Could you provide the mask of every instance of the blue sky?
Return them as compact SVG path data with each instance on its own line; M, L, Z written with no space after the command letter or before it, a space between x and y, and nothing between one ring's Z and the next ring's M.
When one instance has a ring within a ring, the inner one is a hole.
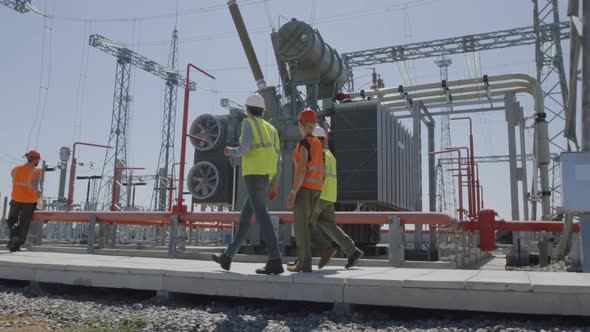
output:
M113 40L128 43L132 49L164 65L167 61L170 37L175 24L176 1L132 0L120 1L32 0L38 9L57 16L52 22L32 13L21 14L0 6L0 40L2 47L0 66L0 95L2 120L0 124L0 190L2 197L10 193L9 170L21 161L31 134L30 145L39 149L48 163L55 164L59 158L59 148L76 140L107 144L111 115L115 68L115 58L87 46L89 34L98 33ZM328 43L342 53L352 51L532 25L532 2L507 0L422 0L404 1L303 0L299 1L268 0L265 11L265 1L242 0L241 9L268 84L277 84L278 78L269 35L272 26L291 18L311 21ZM180 0L178 22L181 68L190 62L207 70L218 78L214 81L195 73L194 80L202 86L219 92L197 91L191 95L190 120L203 113L224 113L218 99L226 97L240 103L256 88L224 0L192 1ZM154 173L159 152L163 89L162 80L140 70L132 70L133 80L131 86L132 106L129 165L147 168L144 174ZM526 46L479 53L481 74L493 75L517 72L535 76L534 47ZM476 144L478 155L506 154L506 129L502 112L475 117ZM481 165L480 173L486 190L486 203L507 217L509 213L507 165ZM439 71L431 58L407 63L413 83L439 82ZM94 169L79 167L79 175L99 174L104 157L104 151L82 147L78 157L79 161L95 163ZM397 67L391 63L376 67L388 87L404 84ZM449 74L451 80L469 76L464 55L451 56L453 62ZM457 145L467 145L467 131L464 124L452 125L453 142ZM57 196L58 173L47 175L46 196ZM149 205L150 187L138 188L138 205ZM368 69L355 72L357 88L370 81ZM78 183L76 201L82 201L85 183ZM566 1L561 1L560 18L566 20ZM522 96L524 107L532 112L532 101ZM43 121L33 125L38 109ZM564 59L568 59L568 43L564 42ZM183 94L179 94L179 120ZM41 80L47 89L39 89ZM177 157L180 145L177 140Z

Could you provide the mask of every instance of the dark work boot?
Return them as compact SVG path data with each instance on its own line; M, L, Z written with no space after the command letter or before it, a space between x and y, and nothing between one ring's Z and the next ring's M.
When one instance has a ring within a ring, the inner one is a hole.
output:
M281 259L279 258L280 259L269 260L266 264L264 268L260 269L256 269L256 274L280 274L284 272L284 268L283 268Z
M212 259L220 265L222 269L229 271L231 266L232 258L228 256L225 254L213 254L212 257Z
M18 237L15 236L11 237L7 243L6 247L11 251L9 252L14 252L18 250L15 250L15 249L19 240Z
M350 256L348 257L348 261L346 265L345 266L346 269L348 269L358 264L359 259L364 255L364 252L357 248L356 248L355 252Z

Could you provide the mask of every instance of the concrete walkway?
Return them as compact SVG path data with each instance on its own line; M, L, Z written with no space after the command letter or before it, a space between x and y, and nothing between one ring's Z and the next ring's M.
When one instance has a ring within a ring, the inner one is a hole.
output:
M485 260L480 264L479 263L478 269L483 270L490 270L505 271L506 269L506 255L504 254L495 254L492 256Z
M261 264L233 263L231 272L222 271L214 262L175 259L34 252L10 253L0 250L0 278L38 282L102 287L153 290L161 293L174 292L211 295L323 302L338 304L357 304L442 309L499 312L590 316L590 274L481 270L399 269L385 267L361 267L349 270L332 266L310 274L296 274L286 273L280 276L255 275L253 270Z
M101 255L128 256L137 257L168 258L169 253L167 247L154 247L132 248L120 246L114 249L103 248L94 250L94 254ZM177 254L176 258L194 260L201 260L210 261L213 253L222 253L226 247L187 247L185 251ZM454 269L457 265L451 261L403 261L401 268ZM30 251L39 252L65 253L72 254L85 254L87 250L85 246L66 246L45 245L41 246L33 246ZM257 255L239 254L234 257L233 261L243 263L261 263L263 266L267 259L266 255ZM381 259L371 258L364 256L362 259L362 265L366 267L390 267L391 264L386 257ZM339 266L345 266L347 262L347 258L338 258L334 257L331 261L330 265ZM296 257L283 256L283 261L294 261ZM316 266L319 262L319 258L315 256L312 260Z

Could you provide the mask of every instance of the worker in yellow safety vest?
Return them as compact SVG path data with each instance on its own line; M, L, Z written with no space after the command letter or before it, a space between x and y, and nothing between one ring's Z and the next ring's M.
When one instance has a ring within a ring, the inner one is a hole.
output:
M267 208L268 199L272 200L277 194L277 181L280 176L281 165L280 142L276 129L268 122L262 118L265 107L265 102L262 96L256 94L247 98L245 105L248 117L242 121L240 141L239 147L226 147L224 153L228 158L241 158L241 167L247 193L247 197L242 207L238 229L234 239L223 254L216 254L212 257L225 271L230 269L232 258L239 250L248 233L251 220L253 215L261 226L262 235L266 245L268 254L268 261L264 268L255 270L257 274L279 274L284 272L278 242Z
M337 200L337 171L336 159L326 145L325 135L325 130L318 126L313 131L313 136L319 139L323 146L324 172L324 180L319 206L314 213L314 217L317 217L316 222L317 227L331 240L337 244L348 258L345 268L348 269L358 264L359 259L363 256L363 252L357 247L354 242L341 228L336 225L335 218L335 209L334 204ZM321 248L325 246L325 240L320 233L319 235L316 227L311 234L314 245ZM337 248L331 247L332 252L330 258L336 253ZM288 268L295 263L289 263Z
M27 160L26 164L16 167L11 171L12 183L12 195L10 205L9 215L7 221L10 237L6 247L12 252L19 251L25 242L34 211L42 208L41 192L40 185L42 173L37 167L41 159L39 152L32 150L25 155Z

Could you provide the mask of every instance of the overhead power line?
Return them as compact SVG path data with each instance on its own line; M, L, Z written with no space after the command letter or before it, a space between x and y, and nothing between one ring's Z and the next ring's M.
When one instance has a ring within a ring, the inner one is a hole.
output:
M115 18L89 18L66 16L57 16L50 17L60 21L67 21L80 22L89 21L97 23L108 23L123 22L144 21L166 19L175 18L178 16L187 16L212 12L214 11L227 10L227 6L224 2L223 4L183 11L178 13L174 12L163 14L137 17ZM239 3L242 7L265 2L262 0L244 0Z
M310 25L313 26L315 18L317 7L317 0L312 0L312 8L310 18Z
M43 17L43 32L41 50L41 71L40 76L36 110L28 136L27 141L27 150L32 146L37 148L41 131L44 121L51 80L52 47L53 31L53 20L49 19L49 25L47 22L47 17ZM55 12L55 2L52 2L51 11ZM48 8L48 0L45 4L45 12ZM35 144L31 145L34 136L35 138Z
M420 7L441 0L419 0L406 6L400 5L395 5L377 9L373 8L365 11L356 11L352 13L340 14L317 19L314 19L314 22L306 22L309 23L313 23L314 28L321 24L331 23L362 17L388 14L392 12L397 12L412 8ZM188 37L180 39L179 37L179 43L189 43L202 41L236 37L238 36L237 32L234 31L230 32L226 32L211 34ZM159 40L155 41L142 42L140 46L159 46L166 45L170 42L167 40ZM259 28L248 29L250 34L270 33L273 29L266 27L257 27ZM260 3L265 1L263 1L249 3L252 4ZM132 45L128 44L128 46L136 46Z

